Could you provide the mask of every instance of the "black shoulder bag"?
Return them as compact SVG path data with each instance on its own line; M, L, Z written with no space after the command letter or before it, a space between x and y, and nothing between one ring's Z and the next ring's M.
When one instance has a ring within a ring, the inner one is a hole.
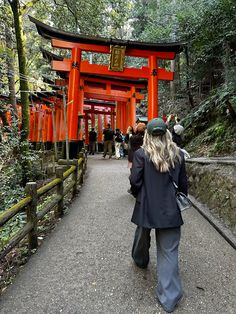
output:
M169 172L169 176L172 183L176 191L176 198L177 206L179 207L180 211L184 211L186 209L190 208L192 206L192 202L190 200L184 193L179 191L178 189L178 185L176 183L173 179Z

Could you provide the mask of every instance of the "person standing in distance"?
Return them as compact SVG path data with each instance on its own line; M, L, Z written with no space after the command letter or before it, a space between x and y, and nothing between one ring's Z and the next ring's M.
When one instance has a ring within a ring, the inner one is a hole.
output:
M109 159L113 158L112 157L112 148L114 140L114 132L109 123L108 123L106 128L103 130L103 134L104 150L103 157L105 158L108 151L109 155Z
M178 251L180 239L180 229L183 222L181 214L176 202L176 192L170 177L171 176L178 186L180 191L187 195L187 180L184 155L172 140L171 134L162 118L155 118L150 121L147 126L142 147L137 150L134 154L133 162L130 179L132 194L136 197L136 201L131 221L137 225L133 243L132 254L133 259L136 265L141 268L146 268L149 262L150 234L151 229L155 229L157 256L157 277L158 279L156 292L158 301L166 312L172 312L183 295L183 291L179 272L178 259Z
M117 128L115 134L115 155L116 159L120 159L121 155L120 152L121 146L123 142L123 139L120 129Z
M94 129L95 128L91 128L91 131L89 133L89 154L92 155L90 154L94 155L95 151L95 149L97 138L97 134Z

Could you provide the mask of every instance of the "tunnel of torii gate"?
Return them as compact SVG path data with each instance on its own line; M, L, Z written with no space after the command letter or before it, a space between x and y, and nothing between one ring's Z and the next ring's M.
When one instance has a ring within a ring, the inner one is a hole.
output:
M111 116L110 117L110 122L113 129L115 125L114 118L116 115L116 128L120 128L124 133L129 125L133 125L135 122L135 103L141 99L144 99L144 95L137 92L132 94L131 93L132 91L126 89L130 87L124 85L129 83L125 81L120 81L117 87L124 90L119 90L111 88L111 86L106 84L104 89L100 87L94 86L94 81L89 86L87 80L81 80L79 88L82 90L81 97L81 101L83 104L83 116L85 124L85 137L86 145L88 142L88 117L91 116L92 126L93 127L95 123L95 119L94 114L98 115L99 127L101 119L99 115L104 115L104 125L108 124L107 115ZM61 80L55 79L55 86L66 86L66 80ZM88 98L106 101L106 102L94 102L89 102ZM95 85L103 83L104 86L104 80L97 78ZM132 109L133 113L129 114L129 119L126 119L127 114L128 110ZM132 81L132 86L136 87L135 83ZM100 126L97 131L100 135ZM115 103L110 103L107 101L115 101ZM110 107L107 111L104 107ZM91 108L88 108L88 104L89 104ZM141 85L137 87L139 89Z
M128 125L135 125L136 102L144 99L144 95L139 93L136 88L141 88L136 86L135 82L132 82L132 87L125 86L126 82L124 81L119 83L115 89L113 85L106 83L101 79L97 78L96 82L90 82L86 79L81 78L79 86L80 92L80 101L83 105L85 99L94 99L106 101L114 101L117 103L116 110L117 116L116 123L116 127L122 129L122 131L125 131ZM66 80L56 80L55 84L63 86L66 86ZM127 123L125 123L124 119L128 111ZM78 114L83 116L83 110ZM115 123L112 123L113 128ZM97 86L99 82L100 86Z
M84 114L84 105L82 99L83 90L79 88L81 80L83 74L104 75L109 77L113 77L131 79L146 79L148 82L148 120L158 116L158 80L173 80L174 76L174 72L169 72L162 68L158 67L158 60L173 60L177 54L181 52L183 48L182 43L152 43L96 37L92 37L84 35L67 32L51 27L31 17L29 18L36 26L39 34L43 37L51 40L52 47L71 50L71 59L55 60L52 61L52 69L56 71L61 71L68 72L68 96L67 100L68 104L67 114L68 126L68 137L70 141L78 141L78 125L79 121L78 116ZM83 51L87 52L96 53L110 54L114 47L119 49L113 50L117 53L122 50L121 55L128 56L146 58L148 59L148 66L140 68L115 68L117 55L111 56L114 68L105 65L91 64L87 60L81 61L81 55ZM106 97L99 99L108 100L114 100ZM132 88L131 95L135 92L135 88ZM95 99L98 95L97 93L94 97ZM91 96L89 92L87 96Z
M125 131L127 127L126 112L127 107L125 102L117 102L117 106L115 102L103 102L96 100L90 100L84 99L84 110L85 132L85 140L88 144L88 119L91 119L91 126L95 126L95 113L98 118L98 143L102 143L102 120L101 116L105 117L104 118L104 125L108 123L107 115L110 116L110 121L113 128L114 124L114 117L117 113L116 127L121 129ZM65 133L63 129L64 123L62 94L61 96L60 86L65 86L65 80L60 79L56 79L55 82L48 79L44 77L44 81L48 84L50 84L53 89L56 90L56 96L51 96L47 98L49 100L56 105L55 120L56 135L55 138L60 141L64 139ZM134 81L129 82L126 80L119 80L112 78L112 84L116 85L120 88L127 89L130 85L130 84L134 85ZM100 75L95 77L89 77L88 80L91 80L93 85L96 78L96 84L107 83L107 80L103 77L100 81ZM137 89L145 88L146 82L137 81ZM117 110L115 113L115 106L116 105ZM42 94L43 101L45 99ZM124 111L121 111L123 107ZM32 123L35 121L32 119ZM58 126L63 126L59 128Z
M81 102L83 102L84 97L89 98L87 97L106 100L109 98L114 101L116 100L116 107L111 109L111 114L106 112L105 115L110 115L110 120L112 128L114 128L114 116L116 116L116 128L118 128L124 133L125 133L129 125L134 125L136 120L136 104L142 99L144 99L144 95L138 93L141 91L147 89L147 80L131 80L98 75L92 75L88 73L86 74L81 74L80 85L79 87L81 91ZM68 85L68 80L69 72L58 72L56 73L65 79L57 79L53 82L46 79L47 82L54 86L64 86ZM44 49L40 48L44 58L50 61L57 60L63 60L63 57L58 56ZM86 143L88 143L88 139L87 112L84 112L85 126L85 135ZM98 114L98 121L100 121L100 113L97 111L91 114L92 127L94 124L94 114ZM108 121L107 116L104 116L104 125L106 125ZM98 126L98 139L100 139L100 129Z

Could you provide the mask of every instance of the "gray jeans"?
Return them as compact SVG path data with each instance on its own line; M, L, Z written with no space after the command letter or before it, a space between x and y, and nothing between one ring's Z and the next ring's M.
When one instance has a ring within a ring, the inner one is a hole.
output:
M180 239L180 227L176 228L166 229L155 229L157 253L157 276L158 280L157 287L157 296L159 301L165 310L173 310L179 299L182 297L183 293L179 272L178 261L178 250ZM135 233L134 241L132 251L132 256L138 267L145 268L148 266L149 260L149 251L151 238L150 235L151 229L149 229L138 226Z

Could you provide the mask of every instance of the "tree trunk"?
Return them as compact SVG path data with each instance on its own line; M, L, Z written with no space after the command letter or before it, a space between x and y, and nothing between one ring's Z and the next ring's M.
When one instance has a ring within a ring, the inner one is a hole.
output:
M29 149L28 143L29 127L29 105L28 90L29 90L28 86L26 66L26 60L24 42L23 36L22 21L22 15L20 11L20 7L19 0L11 0L13 1L8 0L11 6L12 12L13 12L15 33L17 46L18 58L19 71L20 79L20 90L22 110L22 122L20 139L21 143L22 168L22 185L25 185L29 178L30 174L30 164L27 158L28 153Z
M175 85L175 81L173 80L174 81L170 81L170 90L171 100L173 100L174 102L175 98L176 90ZM175 70L175 60L171 60L171 72L174 72Z
M187 79L186 86L188 95L189 103L191 107L194 107L193 97L191 91L190 85L190 81L189 64L189 59L188 48L187 46L184 50L186 59L186 71Z
M8 80L9 94L9 98L12 109L12 116L13 124L16 124L17 118L16 98L15 89L15 81L14 62L14 58L13 45L12 34L11 29L9 25L5 24L5 36L6 46L8 50L7 58L6 59L8 71ZM5 0L5 4L8 2Z
M29 107L28 90L29 90L28 86L26 66L26 60L24 44L22 24L22 16L19 9L19 0L12 0L14 1L10 1L10 3L12 10L14 19L14 23L16 38L18 57L19 70L20 78L20 89L22 109L22 117L21 138L21 142L26 141L28 140L29 128ZM23 75L23 80L22 78Z
M180 57L178 53L176 56L176 63L175 76L176 80L175 78L176 84L178 89L181 89L181 74L180 76L181 71L180 62Z

